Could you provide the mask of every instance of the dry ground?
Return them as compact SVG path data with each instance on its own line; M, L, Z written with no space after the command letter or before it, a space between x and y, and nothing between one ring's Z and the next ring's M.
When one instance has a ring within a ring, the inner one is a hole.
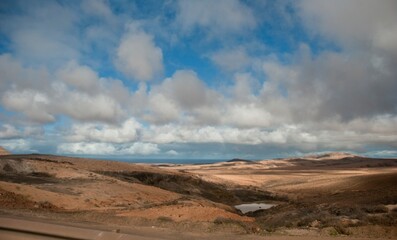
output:
M318 237L337 236L388 238L397 238L397 159L372 159L342 154L331 154L294 159L267 160L254 162L248 161L234 161L204 165L165 165L159 166L44 155L9 155L0 157L0 211L7 215L56 220L61 222L92 223L121 228L139 227L143 229L147 226L187 234L198 234L204 238L205 232L210 235L248 234L244 238L264 236L311 236L312 240ZM234 209L232 205L248 202L264 202L277 203L276 207L244 215Z

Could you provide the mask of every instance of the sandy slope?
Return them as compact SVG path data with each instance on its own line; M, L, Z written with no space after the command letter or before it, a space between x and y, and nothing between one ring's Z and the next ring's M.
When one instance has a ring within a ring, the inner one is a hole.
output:
M61 221L82 222L94 222L107 225L130 226L158 226L188 232L248 233L265 234L302 235L313 237L344 234L348 233L356 236L389 237L397 237L396 223L397 185L397 159L372 159L338 153L326 155L252 162L248 161L236 161L202 165L174 165L160 166L45 155L10 155L0 157L0 211L7 214L54 219ZM279 204L275 208L243 216L233 208L233 204L255 201L271 201Z
M8 155L11 153L7 151L7 150L0 146L0 155Z
M212 221L219 217L252 222L252 218L241 216L235 213L233 209L225 205L209 201L205 199L188 199L180 194L138 182L121 180L101 173L102 171L111 172L139 172L166 173L172 175L181 174L173 170L165 170L147 165L131 164L118 162L71 158L64 157L31 155L29 156L14 156L1 159L0 169L9 169L3 172L3 176L0 187L5 192L10 192L22 196L26 199L40 204L45 203L52 205L58 209L73 211L101 211L116 210L115 215L152 219L164 217L179 221L188 219L194 221Z

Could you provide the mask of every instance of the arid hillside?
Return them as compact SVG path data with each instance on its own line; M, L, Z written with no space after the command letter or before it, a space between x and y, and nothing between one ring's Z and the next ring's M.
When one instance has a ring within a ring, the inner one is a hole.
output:
M186 232L208 232L265 235L303 235L310 236L351 235L357 237L396 237L397 197L397 159L374 159L338 153L297 158L256 161L237 159L227 162L199 165L152 165L35 154L29 155L5 155L0 157L0 210L2 214L55 220L63 222L85 222L119 227L138 226L152 226ZM275 203L273 208L243 214L233 206L239 203Z
M0 155L7 155L12 154L4 148L0 146Z

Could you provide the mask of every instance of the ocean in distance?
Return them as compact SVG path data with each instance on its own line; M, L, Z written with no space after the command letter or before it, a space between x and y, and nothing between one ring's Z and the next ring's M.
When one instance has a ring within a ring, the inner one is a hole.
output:
M105 160L124 162L133 163L156 164L210 164L220 162L228 161L231 159L178 159L156 158L137 158L115 157L110 157L90 156L83 156L85 157L96 159ZM83 157L79 156L73 155L73 157Z
M115 159L115 161L119 161L133 163L138 163L157 164L210 164L214 163L227 161L231 159Z

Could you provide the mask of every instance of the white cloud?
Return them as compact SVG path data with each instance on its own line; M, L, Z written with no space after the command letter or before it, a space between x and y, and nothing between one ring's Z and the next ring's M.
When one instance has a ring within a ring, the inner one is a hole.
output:
M48 65L52 65L62 63L71 59L75 59L80 56L79 49L79 45L77 37L74 33L74 24L79 18L78 13L71 8L67 8L56 2L47 2L44 7L40 4L32 2L27 2L20 5L24 14L20 15L16 14L7 16L7 21L1 21L1 31L5 32L9 37L11 41L11 46L17 56L30 65L39 65L43 63Z
M157 154L161 151L156 144L148 143L137 142L129 146L121 146L110 143L81 142L76 142L74 143L63 143L58 146L57 152L61 154L78 154L101 155L150 155Z
M0 140L0 146L1 146L8 150L8 151L17 153L24 152L32 152L31 148L31 144L28 140L20 139L12 139L10 140Z
M94 92L98 91L99 79L97 73L90 68L86 66L80 66L75 61L70 62L63 68L58 71L58 77L63 81L71 86L83 91L88 92Z
M118 80L100 78L91 68L71 62L59 69L51 83L42 88L30 83L50 81L52 75L43 70L22 67L20 63L6 55L0 56L0 68L14 70L6 73L0 89L3 93L1 100L4 107L10 110L23 113L29 120L37 122L46 122L58 115L65 115L88 123L78 123L74 122L66 140L71 142L59 145L59 153L94 154L100 147L99 154L127 155L132 154L160 154L160 144L204 144L209 143L226 144L289 146L309 151L333 147L338 150L359 149L368 144L390 146L397 141L394 129L396 122L395 114L380 115L382 108L370 106L380 101L383 108L393 106L393 85L367 85L373 80L365 78L370 72L365 68L360 67L363 60L353 57L347 60L342 53L326 52L315 58L304 46L297 54L298 61L291 65L282 64L276 60L266 60L262 66L267 76L261 91L257 86L253 77L249 73L235 74L235 86L230 87L231 94L209 88L193 71L185 70L179 71L159 84L152 84L149 89L145 83L141 83L139 89L133 94ZM367 99L368 94L361 96L363 92L370 92L376 89L382 89L382 97L390 97L385 99L375 98ZM4 128L3 136L11 136L15 131ZM376 80L392 84L391 78L381 78ZM146 125L139 123L142 119L159 125ZM349 80L335 81L345 74ZM361 89L356 93L348 91L348 89ZM331 105L339 101L347 101L343 104ZM21 130L21 136L31 135ZM19 80L30 77L31 82ZM365 81L366 85L361 86L357 83ZM124 145L131 142L137 142L129 146ZM346 69L355 70L352 74ZM368 59L366 64L372 64ZM130 117L133 112L135 118Z
M234 75L234 77L235 83L233 87L233 95L236 101L239 102L251 102L255 100L255 88L261 87L260 86L259 82L255 79L254 79L250 73L238 73Z
M71 129L71 132L67 138L70 141L79 142L83 141L87 142L92 141L98 142L115 143L124 143L131 142L137 140L139 136L139 132L142 127L142 125L134 119L132 118L125 121L121 126L117 126L105 124L94 124L90 123L80 124L74 124Z
M182 0L178 2L179 8L177 15L177 22L184 32L188 32L192 30L196 27L200 27L210 31L211 34L220 35L226 33L234 33L243 32L249 29L253 29L256 25L256 21L251 10L244 4L237 0L218 0L215 5L214 2L210 0L195 1L187 0Z
M273 122L273 116L265 109L261 106L259 106L254 103L250 103L246 104L229 104L226 110L223 114L222 121L224 124L242 127L269 127Z
M3 124L0 128L0 139L8 139L15 138L21 136L21 134L18 129L16 129L13 125L7 124Z
M376 34L373 41L374 41L374 46L379 48L387 52L392 52L397 53L397 26L391 26L390 28L386 29L379 29Z
M148 111L149 112L144 115L144 119L153 123L160 123L158 124L165 123L175 121L179 118L181 114L179 109L177 105L170 99L165 96L160 92L158 93L151 93L149 97L148 106Z
M174 150L170 150L166 152L166 154L176 156L180 154L176 151Z
M34 121L41 122L51 122L55 120L53 115L47 111L47 108L50 103L50 101L47 95L33 90L24 90L22 91L9 91L5 92L1 100L4 107L11 110L24 113L27 116Z
M2 54L0 57L0 73L1 71L0 80L0 92L3 94L6 90L35 89L41 89L41 91L46 91L51 82L48 71L44 68L36 68L26 67L19 61L9 54Z
M163 8L176 14L175 18L153 12L154 20L145 19L144 14L132 12L123 9L115 15L109 1L86 1L72 7L52 1L43 6L30 2L19 6L21 11L0 13L0 31L10 42L1 42L10 53L0 55L0 100L2 111L0 133L1 143L17 151L28 151L32 146L58 144L53 142L60 141L59 152L80 154L145 155L164 153L171 155L187 153L186 149L191 146L204 145L209 149L215 145L244 147L251 149L264 147L293 148L300 151L314 151L328 148L361 150L369 145L376 149L392 149L396 148L397 102L397 54L397 3L391 0L376 2L368 0L335 1L303 0L298 2L260 3L232 0L177 1L175 9L169 9L168 3L162 4ZM204 73L178 69L182 66L190 66L197 71L206 71L195 62L184 62L174 50L190 54L202 53L201 57L207 57L226 73L215 72ZM278 33L285 37L286 51L282 53L272 43L264 47L267 39L253 39L254 35L259 38L257 27L278 39ZM176 71L162 81L144 82L157 79L163 71L163 52L154 40L161 40L171 57L166 64ZM309 39L313 46L302 44L296 52L290 52L303 37L292 32L290 40L287 31L299 27L302 23L312 34ZM118 70L139 83L127 83L102 76L113 76L112 60ZM221 77L235 72L233 79L223 79L214 84L198 76ZM175 45L175 38L180 38L182 47ZM178 152L169 149L176 143ZM171 29L178 29L178 33L167 33ZM65 130L65 121L72 129ZM183 40L189 40L190 45L183 44ZM290 9L296 3L298 8ZM131 20L130 15L139 20Z
M25 123L21 126L20 124L18 127L17 123L13 123L15 124L6 124L0 125L0 139L8 140L12 140L14 142L18 142L18 140L25 140L31 137L38 139L39 138L43 136L44 132L43 128L40 126L30 126Z
M122 149L121 153L124 154L143 155L149 155L158 154L160 151L157 144L137 142L135 143L129 147Z
M352 46L358 43L363 43L372 45L386 49L390 49L391 40L397 38L396 28L397 16L395 13L397 10L397 2L393 0L384 0L375 2L370 0L353 0L347 1L339 0L335 1L319 0L305 0L299 2L300 12L307 26L312 30L323 35L339 41L344 44ZM391 46L396 51L396 40Z
M217 65L221 68L227 71L235 71L243 69L253 62L252 61L252 60L245 50L244 48L237 48L233 49L224 49L214 53L210 55L210 59Z
M286 126L273 130L266 130L258 128L253 128L245 129L226 127L212 127L208 126L204 127L166 125L164 126L152 127L143 133L143 140L150 141L161 144L176 143L217 143L244 144L255 145L268 143L272 144L277 143L277 144L284 143L293 144L314 142L316 138L311 134L295 126Z
M75 119L86 121L95 121L95 120L107 122L112 122L116 121L120 118L123 113L123 111L119 103L115 99L110 96L103 94L99 94L92 96L84 93L76 92L66 92L66 97L67 101L63 102L59 102L55 104L58 108L53 110L61 113L66 114L70 116ZM60 95L56 97L61 100L61 96L65 93L59 93Z
M106 1L104 0L86 0L82 2L82 8L83 10L91 15L93 15L109 19L110 18L114 18L114 16Z
M116 63L117 68L125 74L135 80L150 80L163 71L163 57L162 50L154 44L153 36L152 36L140 29L137 25L131 24L122 39L116 53L117 56Z
M116 149L112 144L106 143L92 143L79 142L75 143L63 143L58 146L57 151L58 153L65 154L80 154L99 155L112 155L116 153Z
M193 115L199 120L208 117L207 114L211 114L211 111L206 111L210 108L214 107L217 103L219 99L219 94L209 88L200 80L195 72L190 70L180 70L175 72L173 76L164 80L161 84L152 86L152 88L148 95L148 107L147 111L148 113L145 117L146 120L160 124L184 120Z
M158 87L160 88L153 91L159 91L165 94L169 98L174 99L175 102L184 109L191 109L211 104L216 100L216 93L207 88L204 83L200 80L195 72L190 70L180 70L175 72L173 76L170 78L165 79L163 83Z
M0 92L2 95L0 99L2 106L9 110L22 113L29 119L34 122L43 123L55 121L56 115L66 115L78 120L87 121L93 121L116 122L123 116L130 99L130 92L119 80L98 78L97 73L87 66L81 66L74 62L70 62L56 70L54 74L50 74L44 69L39 69L23 67L21 63L8 55L0 55L0 70L4 71L4 75L0 76Z
M392 65L387 65L382 69L374 67L370 57L372 53L363 53L357 54L341 52L331 52L327 51L314 55L305 45L294 55L295 61L287 66L271 59L264 64L264 70L267 76L267 80L264 84L262 95L265 101L278 99L287 110L289 116L295 121L312 121L323 120L336 117L342 120L351 120L355 118L371 117L388 113L396 113L397 96L393 93L397 90L397 82L393 79L397 78L397 72L393 70ZM383 59L390 63L394 58L385 57Z

